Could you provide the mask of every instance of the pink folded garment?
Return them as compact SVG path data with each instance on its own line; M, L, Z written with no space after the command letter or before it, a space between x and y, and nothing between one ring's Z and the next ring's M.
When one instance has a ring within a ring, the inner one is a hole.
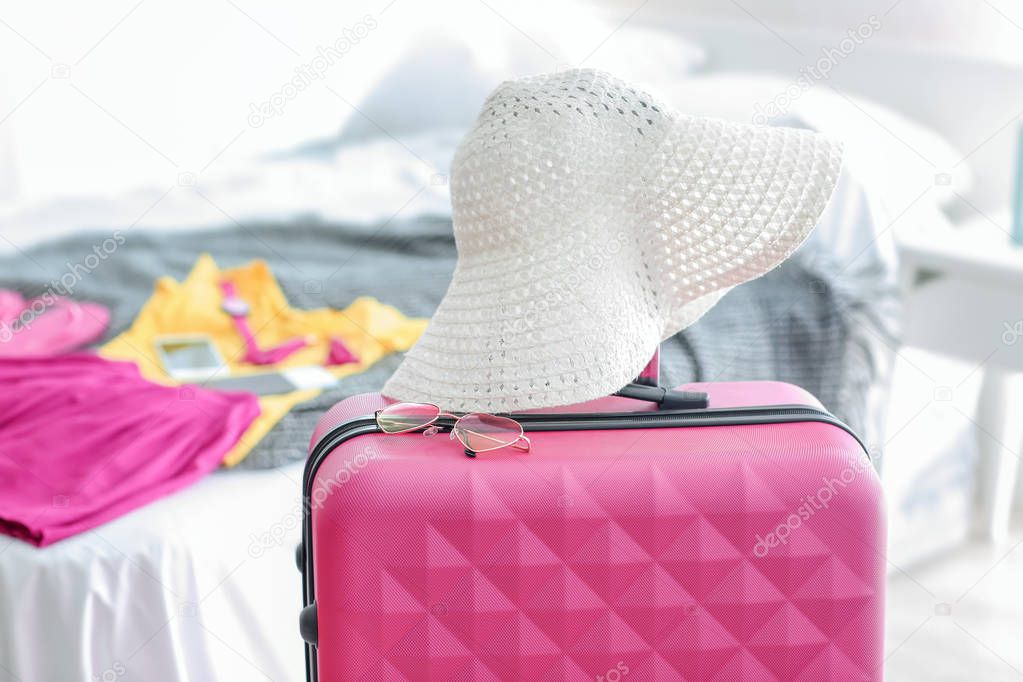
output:
M216 392L194 387L168 387L143 380L134 364L110 361L94 355L75 354L45 359L0 359L0 532L43 546L94 527L192 483L216 468L260 412L256 395L248 393Z
M46 296L26 301L18 292L0 289L0 357L46 357L58 355L72 351L98 339L109 325L110 311L99 303L78 302L62 297Z

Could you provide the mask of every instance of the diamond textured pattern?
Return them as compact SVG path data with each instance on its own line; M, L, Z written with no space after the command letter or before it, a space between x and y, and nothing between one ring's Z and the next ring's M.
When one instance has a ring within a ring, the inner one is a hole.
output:
M534 432L531 455L498 451L470 460L445 437L362 435L339 445L317 469L312 487L329 486L329 496L312 496L311 521L319 642L316 652L319 680L882 680L884 524L878 480L852 436L830 424L807 423L609 431ZM794 402L782 384L750 383L748 392L775 392L778 402Z

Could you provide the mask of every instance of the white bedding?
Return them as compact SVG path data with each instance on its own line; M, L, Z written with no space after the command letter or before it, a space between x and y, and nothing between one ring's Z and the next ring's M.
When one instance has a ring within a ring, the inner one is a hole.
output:
M0 679L33 682L93 680L302 680L303 650L296 618L301 598L300 579L294 563L294 549L300 537L300 464L277 470L220 472L181 492L147 506L99 528L42 549L11 539L0 540Z
M279 471L220 472L187 489L89 532L42 549L0 537L0 681L140 680L157 681L304 679L303 650L297 627L301 585L292 554L299 537L301 468L297 465ZM194 186L154 187L111 198L72 198L40 204L20 205L0 210L0 232L14 243L0 248L25 248L34 241L87 226L139 229L281 219L314 212L326 219L370 220L426 212L449 212L445 173L458 134L447 132L393 140L379 137L330 154L221 170ZM850 253L858 253L860 244L875 244L875 235L830 235Z
M35 242L86 229L131 231L222 226L227 227L313 215L326 220L372 221L419 213L450 213L446 171L460 132L436 132L397 139L378 138L325 153L310 153L215 168L198 179L185 175L175 184L140 187L114 196L68 195L49 200L0 205L0 250L29 248Z

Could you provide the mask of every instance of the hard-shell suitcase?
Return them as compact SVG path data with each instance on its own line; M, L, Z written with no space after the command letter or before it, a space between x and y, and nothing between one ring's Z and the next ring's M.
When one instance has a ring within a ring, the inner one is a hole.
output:
M373 413L389 403L376 393L348 398L325 415L314 435L304 479L305 519L298 561L303 570L305 605L301 618L309 679L330 682L345 680L757 680L854 681L882 679L885 526L880 484L861 441L805 391L777 382L688 384L684 389L709 393L707 409L659 410L654 404L614 396L556 411L517 414L533 445L528 454L509 448L469 457L445 433L386 435L377 430Z

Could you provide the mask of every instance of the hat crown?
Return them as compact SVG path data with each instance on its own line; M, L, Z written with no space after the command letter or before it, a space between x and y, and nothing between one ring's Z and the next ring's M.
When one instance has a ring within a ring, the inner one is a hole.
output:
M507 81L499 86L486 100L474 126L460 145L453 162L451 178L454 230L459 252L464 255L523 248L540 240L600 238L613 226L618 234L626 217L620 212L635 209L635 190L629 178L639 179L657 170L648 163L674 117L657 100L606 73L588 68Z

